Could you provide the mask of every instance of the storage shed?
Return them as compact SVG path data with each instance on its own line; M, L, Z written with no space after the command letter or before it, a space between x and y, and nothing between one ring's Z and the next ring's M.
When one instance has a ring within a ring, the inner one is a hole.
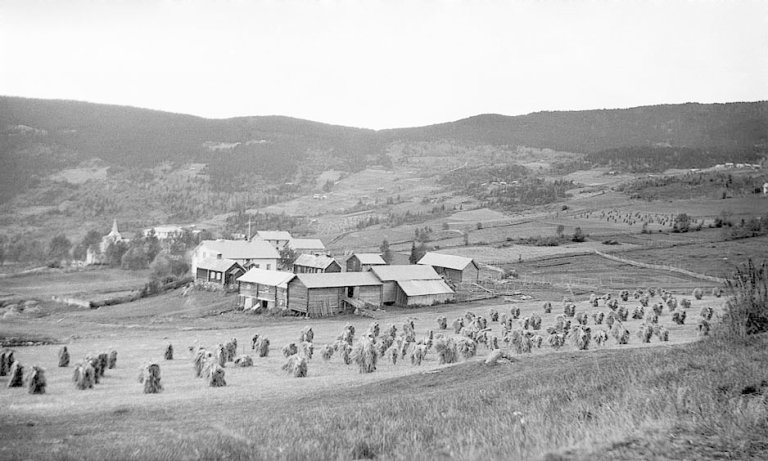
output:
M479 267L473 259L464 257L445 254L432 252L427 252L418 263L420 265L427 265L433 267L436 272L444 276L453 283L470 282L476 282L479 278Z
M253 268L237 279L239 286L239 292L238 305L246 310L258 308L270 309L275 307L283 309L287 308L289 298L287 285L289 281L296 277L294 273Z
M382 303L382 283L375 275L369 272L342 272L338 273L295 274L297 276L288 282L288 308L297 312L305 313L309 316L314 317L331 315L342 312L346 309L351 309L363 307L380 307Z
M382 303L387 304L396 304L405 306L430 305L448 301L454 299L455 295L452 289L446 284L442 278L432 267L425 265L389 265L385 266L377 266L370 269L382 283Z
M385 265L386 263L380 254L372 253L355 253L348 258L346 262L346 268L347 272L363 272L368 271L371 267Z

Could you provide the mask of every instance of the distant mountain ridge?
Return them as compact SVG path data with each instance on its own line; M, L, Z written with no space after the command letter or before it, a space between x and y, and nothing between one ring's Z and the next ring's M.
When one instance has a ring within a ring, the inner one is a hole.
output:
M273 181L287 180L311 159L323 158L336 168L360 169L379 160L390 143L449 140L466 144L524 146L587 153L626 146L673 146L703 148L765 148L768 144L768 101L717 104L688 104L649 106L635 108L562 112L540 112L521 116L479 115L452 122L420 127L382 130L378 131L333 125L281 116L264 116L212 119L145 109L70 101L32 99L0 96L0 201L4 201L29 185L32 178L45 176L96 157L111 165L126 167L150 167L168 161L178 164L192 162L205 163L220 183L230 180L247 181L248 176L256 174Z

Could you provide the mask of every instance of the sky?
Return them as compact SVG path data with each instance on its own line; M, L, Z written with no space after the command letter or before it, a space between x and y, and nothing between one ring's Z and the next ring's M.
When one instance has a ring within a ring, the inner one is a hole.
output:
M620 108L666 103L699 102L703 103L768 100L768 1L658 0L654 1L494 0L188 0L0 0L0 95L74 100L134 106L215 118L254 115L284 115L328 123L377 129L428 125L486 113L517 115L539 111Z

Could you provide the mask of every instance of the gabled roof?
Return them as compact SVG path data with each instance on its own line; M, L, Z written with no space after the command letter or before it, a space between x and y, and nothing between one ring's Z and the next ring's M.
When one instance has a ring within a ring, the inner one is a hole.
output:
M295 277L295 274L288 272L252 268L236 280L240 282L255 283L270 286L283 286Z
M296 238L290 240L288 244L292 249L297 250L325 250L325 246L320 239L294 239Z
M279 254L273 246L264 240L254 240L250 241L242 240L204 240L200 245L211 251L221 254L223 258L234 259L279 259Z
M462 271L470 264L475 264L473 259L464 257L439 253L427 252L417 264L441 267Z
M296 277L308 288L329 288L359 286L370 286L381 285L381 281L373 274L369 272L339 272L335 273L306 273L296 274Z
M358 258L361 264L370 265L386 265L386 261L384 261L380 254L372 253L356 253L351 256Z
M396 282L407 296L415 296L441 294L450 294L455 292L443 281L441 280L408 280Z
M257 231L255 235L264 240L285 240L287 241L293 239L290 233L286 231Z
M384 266L373 266L370 270L382 281L426 280L442 280L442 278L431 266L425 265L386 265Z
M197 267L202 269L220 272L225 272L229 270L232 266L236 266L242 269L242 266L237 262L230 259L222 258L223 259L213 258L206 258L197 263Z
M318 256L309 254L301 254L296 259L293 264L295 265L320 269L325 269L335 262L335 259L328 256L322 255Z

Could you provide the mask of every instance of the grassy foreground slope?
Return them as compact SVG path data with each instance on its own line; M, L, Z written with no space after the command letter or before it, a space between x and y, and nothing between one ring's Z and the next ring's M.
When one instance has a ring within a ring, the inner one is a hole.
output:
M768 335L762 334L738 342L709 338L684 346L554 353L490 367L476 360L424 373L331 392L312 392L303 397L265 399L256 394L225 401L218 399L171 403L86 412L71 409L50 417L15 419L0 414L0 459L78 459L450 459L716 459L725 455L737 459L768 459Z

